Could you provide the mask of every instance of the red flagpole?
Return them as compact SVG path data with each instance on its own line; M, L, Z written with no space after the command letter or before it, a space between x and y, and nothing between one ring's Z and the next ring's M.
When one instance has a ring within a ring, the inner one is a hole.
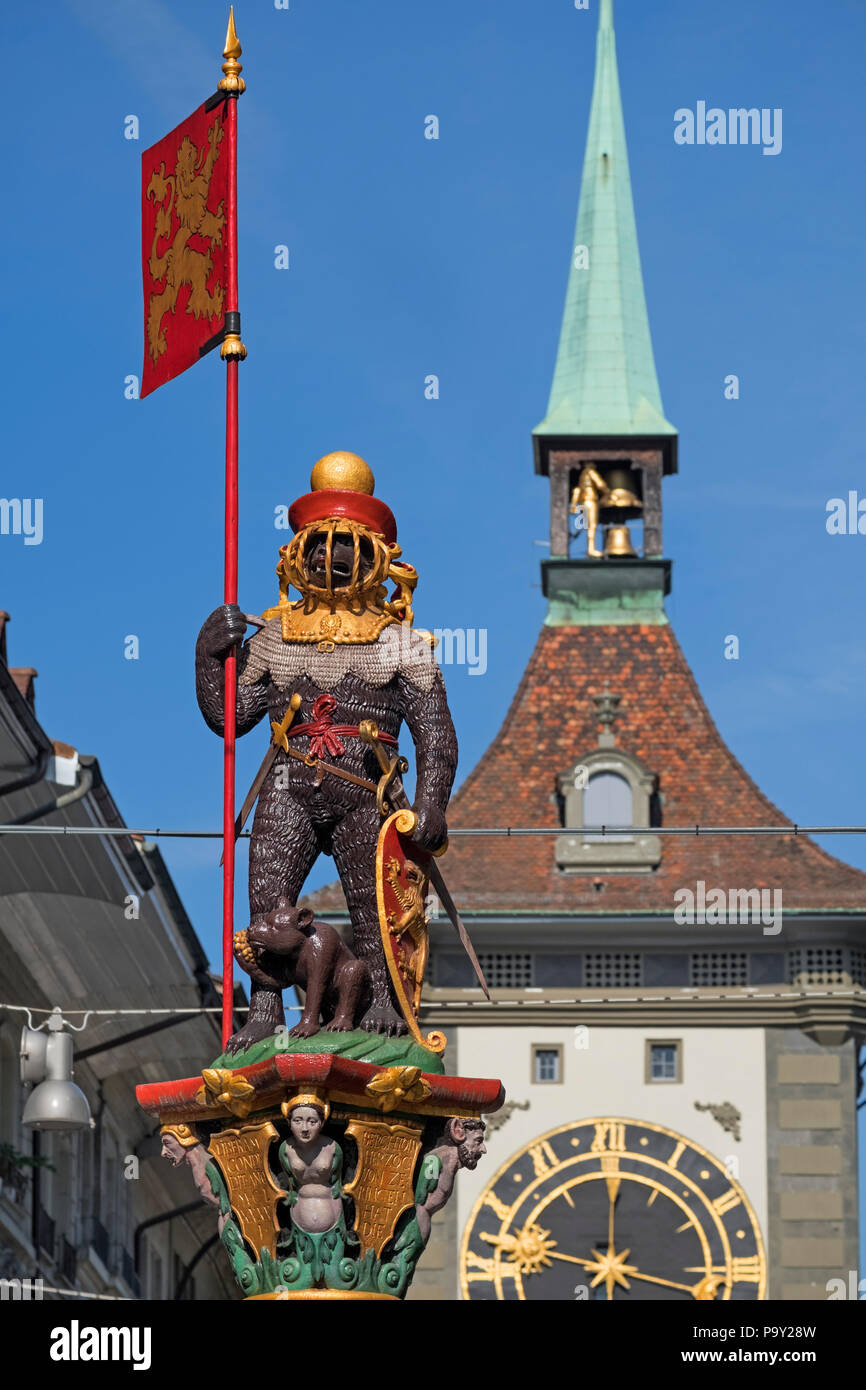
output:
M223 982L222 1039L224 1047L233 1031L233 924L235 857L235 770L237 663L236 649L231 649L225 660L224 707L223 881ZM226 400L225 571L224 599L226 603L237 603L238 495L238 362L230 359L227 363ZM230 102L229 110L236 111L235 102Z
M242 50L235 31L233 12L231 8L224 52L223 78L218 87L227 94L225 118L226 122L228 169L228 190L226 211L227 275L225 307L227 332L220 350L226 365L225 542L225 569L224 602L236 605L238 594L238 363L247 355L239 333L237 254L237 98L244 89L239 58ZM223 883L223 959L222 1040L224 1048L233 1032L233 921L235 866L235 764L237 673L237 651L233 648L225 660L224 702Z

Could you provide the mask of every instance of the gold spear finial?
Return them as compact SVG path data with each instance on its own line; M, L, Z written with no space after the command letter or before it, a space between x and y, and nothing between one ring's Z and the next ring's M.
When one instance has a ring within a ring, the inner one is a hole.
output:
M246 84L241 77L242 65L238 60L242 54L242 50L235 27L233 9L233 4L230 9L225 46L223 52L223 56L226 60L222 66L224 76L218 85L218 90L239 95L245 91Z

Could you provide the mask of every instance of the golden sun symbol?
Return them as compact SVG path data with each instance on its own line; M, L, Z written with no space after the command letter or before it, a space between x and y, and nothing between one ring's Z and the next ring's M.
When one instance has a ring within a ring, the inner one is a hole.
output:
M593 1247L592 1253L595 1257L594 1261L584 1263L588 1273L595 1273L596 1277L590 1282L593 1288L603 1282L605 1285L608 1299L612 1299L613 1287L618 1285L628 1290L630 1286L626 1275L637 1275L637 1267L626 1263L630 1250L626 1249L617 1253L612 1245L603 1253Z
M556 1247L556 1241L548 1239L550 1232L537 1226L527 1226L514 1235L504 1235L497 1237L482 1233L481 1238L495 1244L518 1269L523 1274L539 1273L543 1267L553 1265L548 1254Z

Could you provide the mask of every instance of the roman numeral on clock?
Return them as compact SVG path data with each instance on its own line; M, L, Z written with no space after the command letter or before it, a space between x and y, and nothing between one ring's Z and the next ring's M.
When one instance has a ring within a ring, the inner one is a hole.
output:
M625 1124L620 1122L600 1122L595 1124L595 1134L590 1147L590 1153L625 1152Z
M741 1200L740 1195L730 1187L726 1192L712 1202L712 1206L718 1216L722 1216L739 1204Z
M491 1257L483 1257L470 1250L466 1255L467 1275L468 1280L491 1279L495 1278L495 1259Z
M510 1206L504 1202L493 1192L487 1192L484 1198L484 1204L490 1207L500 1219L504 1221L509 1217L511 1210Z
M538 1144L529 1148L528 1152L532 1160L536 1177L543 1178L553 1172L555 1167L559 1166L559 1160L549 1141L545 1140ZM570 1206L574 1207L574 1202L568 1189L564 1188L561 1194Z
M761 1278L761 1270L760 1259L757 1255L747 1257L733 1257L731 1261L730 1278L732 1282L748 1282L759 1283ZM710 1270L710 1274L723 1276L726 1280L729 1276L728 1266L724 1265L713 1265ZM704 1266L687 1267L686 1272L704 1272Z
M536 1177L546 1177L559 1162L555 1152L549 1142L545 1140L529 1149L529 1154L532 1160Z
M676 1168L681 1157L686 1148L685 1142L680 1141L676 1146L671 1156L668 1161L668 1166L675 1169Z

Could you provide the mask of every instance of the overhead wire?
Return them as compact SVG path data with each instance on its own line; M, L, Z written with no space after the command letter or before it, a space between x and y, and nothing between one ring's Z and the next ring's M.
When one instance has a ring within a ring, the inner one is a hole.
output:
M642 826L596 825L580 827L559 826L527 827L502 826L480 827L455 827L448 830L449 840L461 837L490 836L516 837L553 835L560 836L576 833L591 833L593 837L652 834L658 836L757 835L826 835L839 834L866 835L866 825L840 826L804 825L794 823L782 825L714 826L691 825L685 826ZM145 839L174 838L223 839L223 830L180 830L157 828L142 829L129 827L28 825L0 824L0 835L21 834L56 836L115 836ZM251 830L240 832L240 838L250 838Z

